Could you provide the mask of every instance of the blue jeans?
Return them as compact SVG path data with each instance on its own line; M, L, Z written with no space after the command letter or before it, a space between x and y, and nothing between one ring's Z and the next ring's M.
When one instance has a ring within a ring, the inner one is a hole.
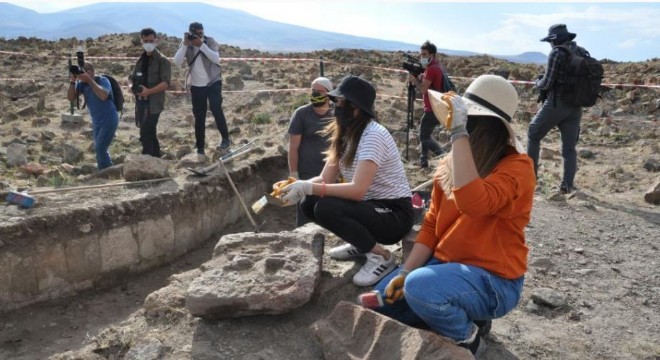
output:
M113 165L109 154L108 149L115 135L116 130L118 126L118 120L113 121L93 122L92 126L93 130L93 136L97 162L97 166L99 170L106 168Z
M420 162L428 162L428 152L431 151L435 156L440 155L444 152L438 143L438 142L433 139L432 136L433 131L439 123L436 117L433 112L425 112L421 119L420 127L419 132L419 138L421 146Z
M543 104L531 122L528 129L528 141L527 152L534 162L535 173L537 174L540 148L540 142L552 128L558 127L561 135L562 147L562 154L564 165L563 178L561 186L570 189L574 187L574 180L577 169L577 157L576 146L579 138L580 126L582 112L581 108L568 103L559 98L555 101L554 97L549 97Z
M524 281L524 276L514 280L504 279L478 267L456 263L444 263L432 257L424 266L414 270L406 278L404 286L404 298L391 305L387 305L377 310L381 313L411 326L420 327L429 327L432 331L460 342L470 338L474 320L490 320L504 316L516 306L520 298ZM382 293L390 280L398 274L400 269L396 269L380 281L374 288Z

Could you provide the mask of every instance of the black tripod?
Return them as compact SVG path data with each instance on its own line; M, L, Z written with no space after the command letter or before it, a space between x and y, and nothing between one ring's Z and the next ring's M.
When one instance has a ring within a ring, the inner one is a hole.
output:
M409 158L409 154L410 130L414 128L414 105L416 94L415 89L415 85L408 81L407 91L408 89L407 96L407 100L406 137L406 143L405 158L408 162Z

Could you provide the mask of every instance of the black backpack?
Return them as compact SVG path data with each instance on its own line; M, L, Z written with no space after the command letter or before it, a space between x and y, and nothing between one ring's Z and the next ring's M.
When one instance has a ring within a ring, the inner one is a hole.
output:
M563 98L577 106L584 107L592 107L600 96L604 70L602 64L597 60L591 57L588 51L580 47L573 53L567 45L561 45L557 47L564 50L567 53L565 79L559 79L558 84L561 88Z
M125 100L121 87L115 78L110 75L104 74L95 77L95 82L98 83L100 82L100 77L102 76L108 79L111 85L111 96L117 112L123 113L123 107ZM83 110L86 106L86 101L82 106Z

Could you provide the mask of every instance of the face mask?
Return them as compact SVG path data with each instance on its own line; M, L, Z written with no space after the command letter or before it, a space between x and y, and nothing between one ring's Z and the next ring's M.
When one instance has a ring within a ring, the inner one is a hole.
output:
M310 101L314 108L315 107L320 107L326 104L327 102L327 97L326 95L322 95L319 91L315 90L313 90L311 95L310 97Z
M346 130L353 120L352 111L353 113L353 108L348 103L343 106L335 106L334 113L341 129Z
M430 60L429 60L430 58L429 57L425 58L421 57L423 58L420 58L420 62L423 67L425 67L429 64Z
M157 45L154 43L144 43L143 46L144 50L149 53L155 50Z

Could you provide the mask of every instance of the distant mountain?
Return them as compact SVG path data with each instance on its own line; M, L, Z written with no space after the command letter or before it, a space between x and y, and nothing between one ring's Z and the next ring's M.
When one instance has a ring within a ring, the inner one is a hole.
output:
M272 52L305 52L317 50L331 50L341 48L358 48L368 50L399 51L419 51L419 44L415 44L354 36L323 31L266 20L249 14L243 11L223 8L201 3L100 3L53 13L44 14L7 3L0 3L0 35L7 38L26 37L35 37L51 40L74 37L81 38L94 38L105 34L138 32L142 27L151 27L160 33L181 37L191 21L197 21L203 23L207 34L216 38L219 42L247 49L253 49ZM498 58L521 63L545 63L546 55L539 53L524 53L519 55L505 56L491 55ZM467 56L480 55L474 52L444 49L437 51L450 55Z

